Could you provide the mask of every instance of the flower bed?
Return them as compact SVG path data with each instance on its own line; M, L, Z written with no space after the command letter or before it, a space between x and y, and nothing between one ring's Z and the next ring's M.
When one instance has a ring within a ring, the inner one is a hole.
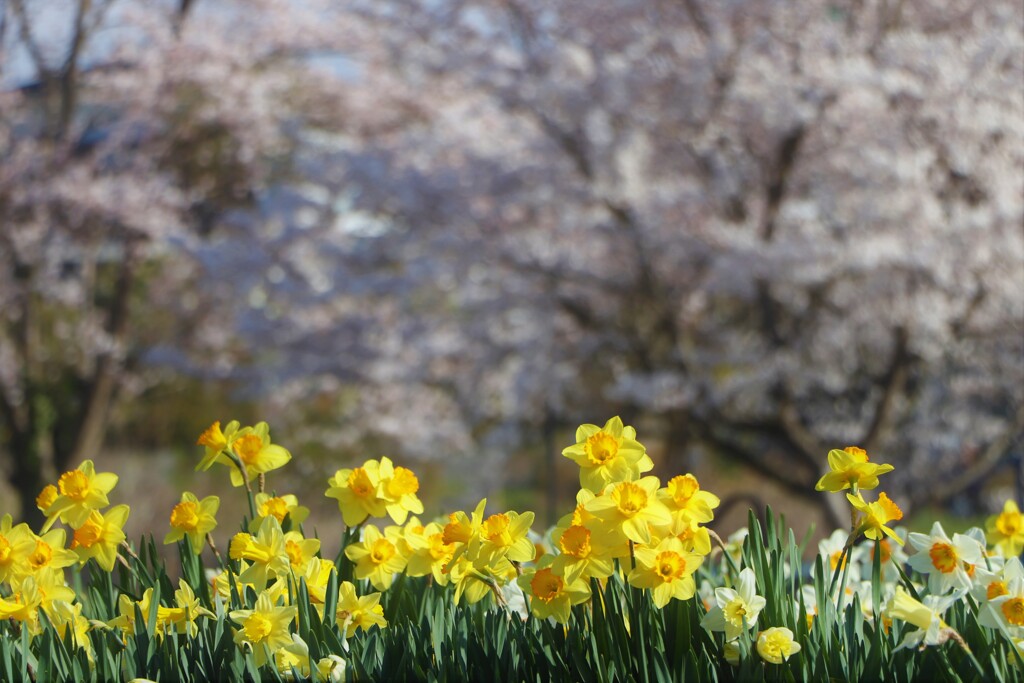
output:
M130 545L122 530L130 510L109 500L118 476L96 472L91 460L64 474L36 500L48 521L38 533L6 516L0 523L0 675L3 680L413 680L651 680L1018 679L1024 623L1024 520L1011 500L987 527L949 536L937 522L928 534L906 533L893 525L903 514L885 493L864 497L893 466L873 462L855 446L828 452L829 471L817 484L823 495L845 494L851 507L851 526L822 541L813 562L804 564L805 545L769 510L763 527L751 512L749 526L723 540L708 528L720 500L688 473L660 482L634 429L615 417L602 426L582 425L563 454L579 464L581 488L574 507L549 531L537 533L532 512L489 511L485 499L474 508L424 523L416 474L384 457L338 472L326 483L347 527L339 555L324 558L319 540L302 526L308 512L295 496L269 493L267 475L288 463L292 454L271 440L267 425L213 424L198 440L205 452L196 470L227 470L232 485L247 499L249 513L223 550L214 542L220 498L184 492L171 512L164 543L178 545L181 579L173 583L152 537Z

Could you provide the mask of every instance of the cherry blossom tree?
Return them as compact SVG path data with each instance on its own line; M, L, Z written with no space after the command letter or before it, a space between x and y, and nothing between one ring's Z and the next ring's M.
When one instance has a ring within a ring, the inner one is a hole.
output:
M467 432L521 435L553 417L567 426L612 412L660 416L677 469L698 451L735 458L799 496L811 496L829 447L857 444L897 467L903 503L944 502L1001 465L1024 429L1022 173L1022 9L1014 3L877 2L796 7L770 2L504 2L377 2L360 6L391 55L382 67L420 92L415 125L340 142L334 166L346 170L326 197L349 197L346 210L380 233L359 238L363 263L387 263L407 294L380 303L391 319L375 339L378 396L405 384L440 392L454 409L444 413ZM422 398L403 390L394 394L393 415L420 411ZM352 88L376 88L376 72ZM336 334L328 315L317 334Z

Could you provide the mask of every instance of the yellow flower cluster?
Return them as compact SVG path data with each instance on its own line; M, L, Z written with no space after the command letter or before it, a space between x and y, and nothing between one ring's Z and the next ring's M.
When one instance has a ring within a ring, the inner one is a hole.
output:
M77 646L85 649L91 662L93 655L87 635L91 624L82 614L82 605L76 602L76 594L66 581L64 569L78 563L83 564L93 558L104 571L111 571L118 556L118 549L125 539L123 528L129 513L128 505L117 505L103 512L110 504L108 497L119 479L113 473L96 473L92 460L86 460L78 468L61 474L56 485L47 485L37 498L35 503L47 518L39 536L23 523L15 525L10 515L0 517L0 597L0 619L12 619L22 624L33 636L41 631L40 610L63 637L70 631ZM58 520L70 528L72 535L69 543L65 528L51 528Z

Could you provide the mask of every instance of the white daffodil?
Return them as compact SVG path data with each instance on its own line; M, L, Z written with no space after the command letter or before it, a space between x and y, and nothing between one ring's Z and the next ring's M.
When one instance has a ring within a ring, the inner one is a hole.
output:
M895 593L884 610L884 614L891 619L904 621L917 627L917 629L906 634L896 650L917 647L940 645L956 633L943 621L942 616L951 604L962 597L961 593L942 597L931 595L925 597L924 602L918 601L905 592L902 586L897 586Z
M706 614L701 623L704 628L714 631L724 631L728 641L755 625L759 614L765 605L765 598L757 595L754 574L750 568L745 568L739 574L736 588L718 588L715 592L716 605Z
M909 533L908 540L917 552L909 558L910 566L928 577L929 591L934 595L942 595L951 590L966 591L972 587L970 574L978 564L983 561L984 547L976 538L962 534L954 534L952 540L947 536L939 522L935 522L929 535L917 533Z

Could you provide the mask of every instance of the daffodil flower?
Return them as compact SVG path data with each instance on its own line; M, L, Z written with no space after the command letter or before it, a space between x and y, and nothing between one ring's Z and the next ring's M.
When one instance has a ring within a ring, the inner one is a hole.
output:
M424 509L422 503L416 495L419 489L419 481L413 472L405 467L395 466L389 458L381 457L379 464L378 474L379 478L379 497L384 501L386 510L388 514L396 524L404 524L409 513L416 514L422 514Z
M984 549L981 543L975 539L963 534L954 534L952 540L947 536L939 522L934 522L930 535L918 533L910 533L907 538L911 545L917 552L909 557L908 562L912 568L928 576L929 590L932 594L941 595L951 590L968 591L973 584L968 573L968 566L972 567L983 561Z
M897 586L895 594L883 612L889 619L897 619L916 626L917 630L907 633L896 650L919 647L940 645L945 642L955 633L942 619L942 615L951 604L960 599L961 595L957 594L943 597L931 595L925 597L924 602L918 601L905 592L902 586Z
M75 529L70 548L78 553L80 563L85 563L89 558L94 558L99 566L106 571L111 572L116 559L118 547L126 538L123 528L130 512L129 506L121 504L112 508L105 514L93 510L81 526Z
M881 540L884 534L902 546L904 542L887 524L891 521L899 521L903 515L902 511L884 492L880 493L877 501L868 504L858 491L856 496L847 493L848 499L855 509L859 511L862 515L858 528L866 538L873 540Z
M355 587L350 581L339 582L338 601L336 611L336 621L340 628L344 628L346 637L352 637L356 631L360 629L367 631L373 627L384 628L388 625L383 615L383 608L380 604L381 593L377 592L362 596L357 595Z
M576 432L576 444L564 449L562 454L580 466L580 485L598 494L610 484L636 480L644 473L653 469L653 461L647 456L645 447L636 440L636 430L632 427L623 425L621 418L615 416L600 428L592 424L581 425Z
M767 662L774 664L781 664L802 649L800 644L796 642L792 631L784 627L772 627L759 633L756 642L756 648L759 655Z
M237 610L230 612L229 617L238 626L234 638L237 645L250 647L257 667L263 666L268 660L271 653L292 643L291 635L289 630L291 622L295 619L298 609L294 606L276 606L268 593L261 592L252 610Z
M352 469L339 469L328 481L329 487L325 494L328 498L336 498L346 526L351 527L358 525L370 517L383 517L387 512L387 502L378 496L380 482L379 471L379 464L374 461L367 461L363 467Z
M590 598L591 592L589 585L582 578L570 582L551 569L553 558L549 555L541 559L536 568L525 569L517 581L523 592L531 597L530 608L533 615L539 618L552 618L557 622L563 624L568 623L572 606L584 602Z
M385 590L392 584L395 575L405 568L407 557L402 553L401 530L397 527L388 527L384 535L376 527L371 525L364 528L362 541L345 547L345 555L355 563L355 576L359 579L369 579L376 590Z
M674 477L667 483L665 488L658 490L658 497L671 511L674 519L691 520L704 524L711 522L714 516L713 509L718 507L720 500L717 496L707 491L701 490L698 480L691 473Z
M200 500L193 494L187 491L182 494L180 501L172 510L170 517L170 525L172 529L164 538L164 544L176 543L186 536L190 539L192 550L195 554L201 554L206 535L212 531L217 526L216 515L219 509L220 499L216 496L208 496Z
M989 543L999 548L1006 557L1019 556L1024 550L1024 517L1019 510L1015 501L1006 499L1002 512L988 519L986 526L987 534Z
M695 594L697 588L692 576L705 559L700 555L684 551L682 542L678 538L668 537L653 548L639 548L635 550L636 566L628 575L628 582L635 587L651 590L655 605L660 609L665 607L671 599L687 600Z
M102 509L109 505L108 495L117 484L118 476L112 473L96 473L92 460L85 460L78 468L62 474L57 485L58 495L44 512L48 519L42 530L47 531L57 518L75 529L85 524L92 511Z
M838 492L855 486L855 490L876 488L879 483L879 476L895 469L892 465L871 463L867 453L861 448L850 446L840 450L836 449L830 450L827 457L829 465L831 471L824 475L815 486L816 490L823 491Z
M756 624L760 612L766 604L765 598L756 594L755 578L752 570L748 566L738 574L736 588L719 588L715 590L715 604L702 620L701 625L708 630L725 632L726 640L732 640Z
M598 517L598 528L608 535L601 541L608 545L613 545L617 536L639 543L648 544L651 540L650 524L666 528L672 524L672 516L665 504L658 500L656 493L659 487L659 480L652 476L633 482L625 482L609 485L602 495L591 500L586 506L587 511Z

